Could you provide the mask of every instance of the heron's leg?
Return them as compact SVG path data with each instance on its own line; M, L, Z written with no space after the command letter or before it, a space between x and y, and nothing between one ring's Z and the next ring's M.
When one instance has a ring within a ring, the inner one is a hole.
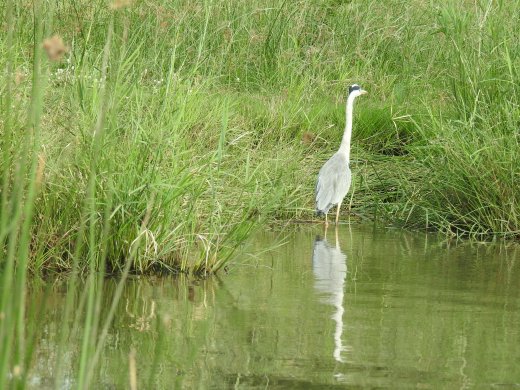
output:
M337 206L336 215L336 225L338 225L339 217L340 210L342 202L343 201L340 201Z
M328 222L328 213L324 214L326 215L325 222L325 228L327 228L329 223Z

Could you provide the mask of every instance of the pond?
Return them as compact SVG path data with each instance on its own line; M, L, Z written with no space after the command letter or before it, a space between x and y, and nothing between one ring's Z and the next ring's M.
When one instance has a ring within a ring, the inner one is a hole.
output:
M246 251L230 264L229 273L198 282L178 277L131 278L126 284L103 350L94 388L129 388L129 366L135 362L138 388L298 388L302 389L325 388L520 388L520 286L519 253L517 245L450 242L438 236L379 228L368 225L344 225L337 230L329 228L325 239L322 226L296 228L289 232L261 232L252 239ZM51 285L38 284L31 287L28 300L45 300L45 311L38 319L41 336L34 352L34 365L29 378L30 389L52 387L53 366L56 356L66 297L65 283L57 281ZM79 360L81 337L73 334L65 347L64 388L73 388ZM104 286L104 314L108 309L117 281L108 279ZM80 303L81 287L75 297Z

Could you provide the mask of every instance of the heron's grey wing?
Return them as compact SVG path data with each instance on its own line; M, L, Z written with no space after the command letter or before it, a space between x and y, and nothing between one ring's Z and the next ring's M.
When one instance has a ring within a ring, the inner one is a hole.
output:
M344 198L348 191L351 183L351 178L350 171L347 160L341 155L336 153L324 164L319 173L316 188L316 208L318 212L327 213L330 208L340 202Z

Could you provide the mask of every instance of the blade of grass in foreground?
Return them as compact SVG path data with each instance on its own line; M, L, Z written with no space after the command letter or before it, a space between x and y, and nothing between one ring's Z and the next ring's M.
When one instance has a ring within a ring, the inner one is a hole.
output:
M43 35L43 20L38 16L43 15L40 2L35 2L35 23L33 53L33 72L30 104L20 146L11 158L7 158L2 163L4 174L3 192L9 194L2 197L2 210L8 211L0 217L2 219L0 235L2 246L6 238L8 251L6 260L0 312L1 321L0 338L2 346L0 365L0 387L6 384L9 366L12 366L12 378L18 386L23 386L29 368L24 365L31 360L26 354L25 302L30 240L34 208L34 201L39 184L37 178L40 144L40 128L44 86L41 67L42 49L40 45ZM14 30L13 3L9 2L6 9L9 32L8 45L12 45L12 35ZM8 58L8 79L12 78L14 60L14 52L8 48L8 52L12 54ZM12 123L8 118L7 129L12 141L16 135L12 132ZM4 112L11 112L13 107L9 105ZM14 343L14 353L10 353ZM7 83L12 86L12 81Z

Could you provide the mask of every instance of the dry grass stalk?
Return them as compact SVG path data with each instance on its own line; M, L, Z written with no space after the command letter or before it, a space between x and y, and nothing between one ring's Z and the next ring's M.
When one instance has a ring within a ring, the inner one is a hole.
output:
M314 133L310 132L304 132L302 135L302 143L306 145L310 145L311 144L315 141L316 137L316 136Z
M40 187L43 180L43 178L45 167L46 160L44 152L38 155L38 166L37 166L35 182L37 187Z
M13 376L16 378L20 378L22 374L22 369L20 365L15 365L13 368Z
M61 37L57 35L55 35L50 38L47 38L44 40L42 45L48 57L52 61L60 61L64 54L68 52L68 47L64 43Z
M25 75L22 71L18 70L15 73L15 78L14 76L15 83L16 85L20 85L25 79L26 76Z
M110 8L110 9L117 10L117 9L121 9L127 7L131 5L131 0L115 0L111 3Z

